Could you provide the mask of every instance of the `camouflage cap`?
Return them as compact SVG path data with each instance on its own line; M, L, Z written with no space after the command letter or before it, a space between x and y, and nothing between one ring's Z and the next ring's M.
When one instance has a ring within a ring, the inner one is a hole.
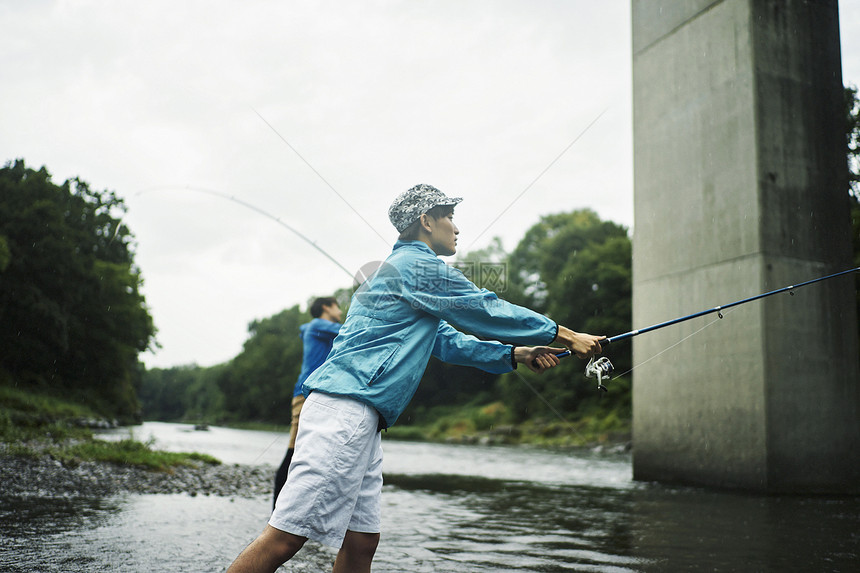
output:
M389 219L398 232L403 232L406 228L423 214L436 206L452 206L461 202L463 198L450 198L433 186L425 184L419 184L400 194L392 203L388 211Z

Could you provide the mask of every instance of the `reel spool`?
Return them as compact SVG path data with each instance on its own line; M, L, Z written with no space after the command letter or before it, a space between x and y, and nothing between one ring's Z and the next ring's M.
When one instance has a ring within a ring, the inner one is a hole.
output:
M592 356L586 367L585 374L587 378L597 378L598 383L597 385L598 391L607 392L607 388L603 385L603 379L609 380L614 369L614 367L607 357L600 357Z

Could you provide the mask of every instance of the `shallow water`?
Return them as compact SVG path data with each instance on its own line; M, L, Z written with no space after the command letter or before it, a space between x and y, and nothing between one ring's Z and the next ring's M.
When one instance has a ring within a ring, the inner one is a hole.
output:
M628 454L564 453L528 448L463 446L385 441L382 540L373 566L376 572L569 571L857 571L860 560L860 498L772 497L634 483ZM264 527L272 501L265 495L253 499L180 495L121 495L103 499L76 498L0 500L0 571L125 571L223 571L243 547ZM229 463L280 464L286 435L214 428L207 432L194 432L186 425L148 423L133 430L137 440L152 437L162 449L205 451ZM335 550L310 543L281 571L329 571Z

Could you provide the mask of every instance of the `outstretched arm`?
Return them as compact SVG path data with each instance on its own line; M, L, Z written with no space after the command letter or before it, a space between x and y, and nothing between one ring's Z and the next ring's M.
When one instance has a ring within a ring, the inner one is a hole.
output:
M514 346L494 341L482 341L473 336L464 334L445 322L440 321L434 346L433 355L445 362L476 367L489 372L498 373L510 372L518 364L524 364L531 370L538 373L558 365L560 361L557 355L564 349L545 346Z

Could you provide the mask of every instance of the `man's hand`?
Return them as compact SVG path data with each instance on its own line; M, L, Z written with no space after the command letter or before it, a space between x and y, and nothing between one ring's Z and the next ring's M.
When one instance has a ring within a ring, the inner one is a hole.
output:
M556 354L563 352L564 348L554 348L543 346L537 347L516 347L514 350L514 358L517 363L525 364L528 368L534 372L541 373L546 370L555 367L560 363L560 359L556 357Z
M606 339L606 336L597 336L589 334L575 332L563 326L559 325L559 330L556 339L552 342L555 344L560 344L567 348L574 354L580 358L587 359L603 351L599 341Z

